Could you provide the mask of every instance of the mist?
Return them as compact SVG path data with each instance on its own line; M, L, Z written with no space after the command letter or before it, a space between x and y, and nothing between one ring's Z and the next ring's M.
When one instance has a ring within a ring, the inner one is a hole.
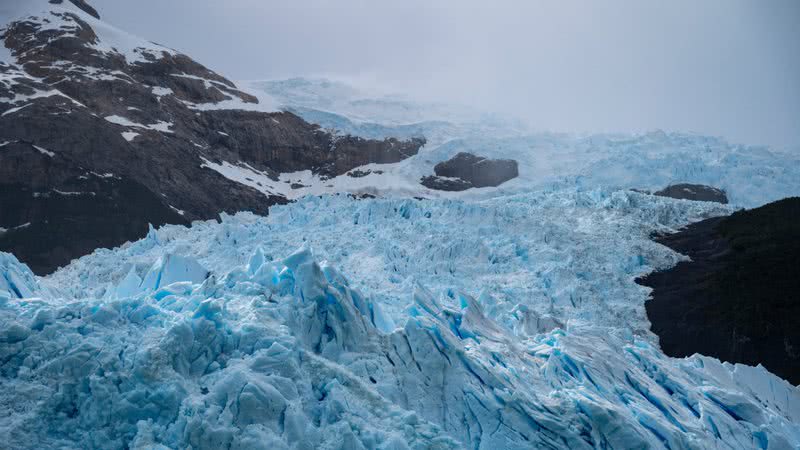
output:
M105 20L128 31L179 50L233 80L271 79L302 76L345 78L424 100L454 102L520 117L538 130L585 132L637 132L658 129L722 136L734 143L767 145L797 151L800 144L800 6L794 0L757 1L625 1L593 2L473 1L469 0L378 2L363 0L224 1L90 0Z

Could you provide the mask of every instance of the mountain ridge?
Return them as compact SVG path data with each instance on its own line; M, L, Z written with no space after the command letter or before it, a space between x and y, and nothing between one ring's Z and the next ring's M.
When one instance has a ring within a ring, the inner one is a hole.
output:
M257 98L236 88L235 84L179 52L135 38L104 23L84 11L91 6L80 1L77 9L62 2L38 1L22 7L24 14L11 17L0 37L12 60L0 65L0 143L5 148L0 154L4 190L11 197L70 190L89 197L98 194L79 182L93 172L121 178L155 194L164 207L178 213L131 216L139 225L119 235L101 237L110 247L145 236L147 221L156 225L214 218L221 212L251 211L266 215L270 205L288 201L284 192L269 188L259 189L234 181L207 167L206 161L256 170L277 182L279 173L309 170L323 177L337 176L364 164L397 162L419 151L424 138L371 140L331 134L287 111L266 111ZM0 205L0 227L10 230L0 236L0 249L13 251L40 273L48 272L93 249L90 243L63 253L36 252L36 258L24 247L38 242L29 227L17 228L25 222L56 232L60 222L79 220L103 234L103 227L92 227L90 223L104 221L100 207L92 218L88 208L80 218L70 216L69 211L45 217L31 203L13 205L26 211L10 211L11 203ZM110 202L124 205L129 199L112 189ZM86 239L80 234L58 235L70 240Z

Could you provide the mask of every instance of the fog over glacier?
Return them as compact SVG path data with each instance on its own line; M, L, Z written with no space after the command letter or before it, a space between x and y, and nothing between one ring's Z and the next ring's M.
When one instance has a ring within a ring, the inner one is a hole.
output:
M245 0L184 2L97 0L95 5L103 11L104 19L124 29L174 47L237 79L269 79L315 75L345 78L430 100L454 101L521 116L538 129L562 131L641 131L661 129L723 136L737 143L762 144L798 151L800 139L800 27L800 4L790 0L763 2L731 1L615 2L437 1L412 0L399 2L301 0L293 2Z

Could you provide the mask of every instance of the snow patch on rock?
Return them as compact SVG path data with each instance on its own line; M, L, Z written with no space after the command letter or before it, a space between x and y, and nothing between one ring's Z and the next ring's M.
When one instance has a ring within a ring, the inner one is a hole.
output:
M127 118L117 115L105 116L105 120L111 123L127 127L146 129L166 133L173 133L170 129L174 124L170 122L163 121L159 121L156 123L147 125L134 122Z

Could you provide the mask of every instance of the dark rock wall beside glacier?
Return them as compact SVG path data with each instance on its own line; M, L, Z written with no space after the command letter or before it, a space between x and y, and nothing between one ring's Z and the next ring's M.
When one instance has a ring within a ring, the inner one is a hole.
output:
M755 365L760 364L796 385L800 383L800 328L797 321L800 316L800 198L794 196L755 209L737 212L728 217L714 218L695 223L674 234L658 237L657 241L691 258L692 262L682 262L668 270L653 273L637 281L653 288L652 299L646 303L647 313L664 352L670 356L683 357L697 353L713 356L725 361Z

